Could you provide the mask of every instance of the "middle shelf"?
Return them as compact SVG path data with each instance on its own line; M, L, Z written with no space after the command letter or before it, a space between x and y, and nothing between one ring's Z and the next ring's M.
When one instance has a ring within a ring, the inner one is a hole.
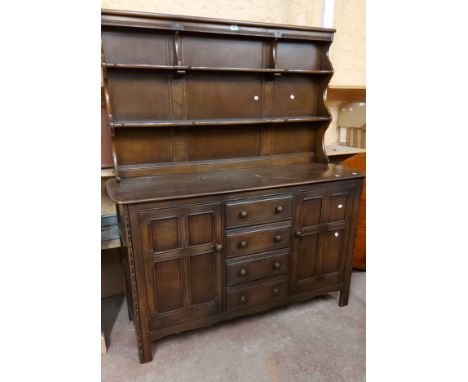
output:
M252 68L230 67L214 67L174 65L159 65L137 64L102 63L102 66L107 68L120 69L135 69L169 71L193 71L216 72L233 72L256 73L275 74L279 75L284 74L295 74L318 75L322 75L333 74L333 70L311 70L293 69L271 68Z
M194 120L182 120L160 121L126 121L112 122L111 125L116 128L147 127L187 126L214 126L218 125L222 126L229 125L259 124L305 122L321 122L330 121L330 117L320 116L308 116L304 117L276 118L253 118L249 119L245 118L233 119L216 119Z

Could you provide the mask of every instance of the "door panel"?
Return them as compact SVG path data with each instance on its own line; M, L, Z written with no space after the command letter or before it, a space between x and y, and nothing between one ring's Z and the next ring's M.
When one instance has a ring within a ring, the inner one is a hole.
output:
M168 250L180 248L180 241L179 236L178 221L177 217L165 217L167 218L156 219L151 221L152 246L154 254Z
M212 214L209 212L198 214L188 216L188 237L189 245L192 246L213 243L215 239L214 236L215 232L214 231L214 220Z
M347 193L342 193L344 194L331 195L328 200L328 222L344 221L345 219L347 203L348 195Z
M324 247L323 254L321 259L320 272L322 275L337 272L339 271L340 262L340 258L342 250L344 232L343 228L326 232L323 234L324 238Z
M184 296L184 289L182 273L182 264L181 259L177 258L178 259L167 260L154 263L156 292L158 297L157 300L157 308L160 313L164 313L184 308L183 294Z
M312 196L310 197L305 197L302 204L301 209L301 228L312 227L317 226L321 223L322 209L323 201L322 196Z
M317 263L319 251L319 232L302 237L300 241L298 251L299 255L297 259L297 280L299 283L311 279L317 275Z
M215 256L212 252L207 254L195 255L190 257L190 275L191 305L196 305L208 302L213 300L215 296L215 290L214 286L215 276L214 270L216 269L215 260Z
M140 213L140 222L142 226L142 236L147 283L148 305L150 313L150 326L153 330L158 328L208 316L220 312L222 305L222 267L222 253L215 250L215 245L222 242L221 229L222 225L220 203L210 203L212 204L187 206L146 211Z

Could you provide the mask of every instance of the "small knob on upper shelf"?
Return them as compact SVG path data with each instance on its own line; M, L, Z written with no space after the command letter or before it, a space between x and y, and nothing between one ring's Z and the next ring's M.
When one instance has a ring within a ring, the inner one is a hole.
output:
M275 213L282 213L284 209L283 208L282 206L277 206L275 211L277 212Z
M248 215L247 211L244 211L244 210L240 212L240 217L242 218L246 218Z
M337 207L339 209L343 208L343 204L338 204Z
M242 248L246 248L247 246L247 241L243 240L239 243L239 246Z

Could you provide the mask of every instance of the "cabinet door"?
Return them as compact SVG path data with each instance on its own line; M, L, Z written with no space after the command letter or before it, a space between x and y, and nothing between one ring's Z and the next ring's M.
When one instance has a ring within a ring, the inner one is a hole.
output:
M308 291L317 288L334 285L342 281L344 262L347 248L349 219L352 205L352 188L333 188L307 192L299 194L296 198L295 236L293 242L291 286L292 292L297 293Z
M221 211L219 203L202 205L178 207L150 211L141 216L143 247L151 329L157 329L164 326L171 325L215 314L221 311L222 254L216 251L216 244L221 244Z

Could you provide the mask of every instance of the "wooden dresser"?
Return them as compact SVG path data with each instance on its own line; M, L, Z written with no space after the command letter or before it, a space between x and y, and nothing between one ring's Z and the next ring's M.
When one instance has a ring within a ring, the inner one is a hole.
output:
M151 342L172 334L213 324L217 322L308 299L334 291L340 291L339 306L348 304L354 240L363 174L328 163L322 142L331 117L324 103L327 85L333 73L328 52L335 30L270 24L112 11L102 11L102 62L105 94L116 178L107 182L107 191L118 207L123 245L128 249L124 260L128 307L136 329L140 362L152 360Z

